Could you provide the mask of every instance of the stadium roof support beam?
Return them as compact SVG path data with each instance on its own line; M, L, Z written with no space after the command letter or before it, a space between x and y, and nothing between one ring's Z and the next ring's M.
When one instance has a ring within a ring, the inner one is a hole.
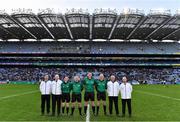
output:
M37 15L35 16L44 28L50 35L54 40L55 38L54 36L49 30L38 17Z
M168 38L168 37L179 31L180 31L180 28L179 28L176 30L164 37L161 39L164 40Z
M139 23L132 31L128 36L126 39L127 40L131 39L130 38L139 27L147 18L148 17L144 17Z
M65 20L65 25L67 29L72 40L74 39L74 38L70 29L69 25L68 24L65 16L63 16L64 22Z
M92 40L92 30L93 22L92 24L93 16L91 14L89 17L89 22L90 20L89 25L89 29L90 31L89 34L90 32L89 39Z
M110 40L115 29L119 20L120 16L119 15L116 19L116 21L115 21L112 29L108 37L108 40Z
M0 25L0 29L1 29L8 33L14 37L18 38L18 36L17 36L13 33L12 33L6 29L1 26Z
M149 37L159 30L159 29L169 22L173 17L171 17L163 23L156 29L144 38L147 39L149 38L147 37Z
M12 20L22 28L28 33L35 39L37 39L37 37L29 31L22 25L15 20L14 18L9 15L8 15Z

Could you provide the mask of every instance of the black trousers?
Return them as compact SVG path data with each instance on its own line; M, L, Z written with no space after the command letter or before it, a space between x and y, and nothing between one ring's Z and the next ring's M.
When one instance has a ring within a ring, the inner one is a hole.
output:
M45 103L46 105L46 112L49 113L50 111L50 95L41 95L41 113L44 114L45 110Z
M112 113L113 109L113 101L114 103L117 116L119 114L118 101L118 97L113 97L109 96L109 113L112 114L113 112Z
M133 114L132 113L131 103L131 99L122 99L122 114L125 115L126 105L127 102L128 110L129 115Z
M61 95L52 95L52 114L55 114L56 108L56 104L57 106L57 114L59 115L61 111L60 112L61 108Z

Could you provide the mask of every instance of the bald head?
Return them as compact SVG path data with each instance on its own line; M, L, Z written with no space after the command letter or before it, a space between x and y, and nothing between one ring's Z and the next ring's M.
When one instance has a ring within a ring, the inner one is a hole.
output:
M114 82L116 77L114 76L116 75L111 75L110 78L111 81Z
M57 74L56 73L55 78L56 81L59 80L59 75Z
M104 80L104 75L102 74L99 75L99 80L102 80L100 81Z
M80 77L79 76L75 76L74 79L75 82L79 82L80 81Z
M127 81L127 77L126 76L122 77L123 84L124 83L128 82Z

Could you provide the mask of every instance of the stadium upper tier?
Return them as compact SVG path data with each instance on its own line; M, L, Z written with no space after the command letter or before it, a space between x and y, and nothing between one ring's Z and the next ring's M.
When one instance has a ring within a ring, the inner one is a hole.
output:
M51 39L55 40L62 39L68 39L72 40L81 39L86 39L90 40L97 39L103 39L107 40L116 39L128 40L132 39L145 40L173 40L177 41L180 40L180 11L173 15L167 10L161 11L163 10L151 10L149 14L144 14L144 12L136 9L127 9L120 13L115 11L111 10L96 9L94 13L91 14L82 10L83 9L77 10L73 9L68 11L64 14L56 13L49 9L45 10L41 10L38 14L34 14L31 10L19 9L10 14L8 14L3 11L0 11L0 37L2 40L15 39L23 40L26 39L33 39L37 40L44 39Z
M16 54L20 53L27 54L25 53L36 54L94 54L143 54L159 54L163 55L170 54L180 55L180 43L170 42L172 43L167 43L161 42L155 43L135 42L128 43L124 42L119 43L117 42L76 42L70 41L72 42L0 42L0 54L13 53L11 54L18 53Z

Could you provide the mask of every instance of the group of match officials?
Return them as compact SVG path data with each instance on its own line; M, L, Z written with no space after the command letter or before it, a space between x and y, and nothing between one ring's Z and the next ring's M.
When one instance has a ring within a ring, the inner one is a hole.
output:
M64 114L65 112L65 107L66 109L66 114L69 115L69 114L70 100L71 102L71 113L70 115L73 115L75 108L75 104L77 101L78 105L79 113L82 117L82 115L86 115L87 110L88 102L91 101L92 111L93 111L93 115L98 116L99 112L100 102L102 101L103 108L104 112L104 115L107 115L106 109L106 92L107 92L109 100L109 113L108 115L112 115L113 111L113 102L115 107L116 115L119 116L118 101L119 92L121 93L122 107L122 117L126 116L125 115L125 111L126 105L127 102L129 116L130 118L132 114L131 105L131 100L132 86L131 84L127 82L127 78L125 75L122 79L122 83L117 82L116 79L115 75L111 75L109 81L105 80L104 75L100 74L98 79L96 81L93 77L91 72L87 72L87 77L85 77L81 83L79 75L74 77L74 81L70 82L69 77L65 76L62 81L60 80L59 75L55 75L54 80L55 81L51 81L50 82L48 74L44 76L44 80L40 82L41 102L41 112L43 116L45 112L45 105L46 107L47 114L50 114L50 95L52 98L52 116L55 116L55 112L57 107L57 113L58 117L61 113ZM82 91L84 88L84 114L82 114ZM95 109L95 107L95 89L97 92L97 104ZM62 113L61 111L62 108Z

